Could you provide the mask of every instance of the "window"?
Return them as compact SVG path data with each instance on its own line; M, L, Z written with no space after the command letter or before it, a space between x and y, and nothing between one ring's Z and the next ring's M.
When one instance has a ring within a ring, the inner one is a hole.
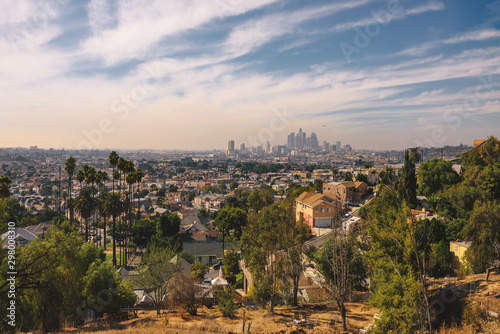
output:
M318 208L316 208L315 211L318 212Z
M321 208L321 213L324 213L324 208Z
M327 212L330 213L330 208L327 208Z

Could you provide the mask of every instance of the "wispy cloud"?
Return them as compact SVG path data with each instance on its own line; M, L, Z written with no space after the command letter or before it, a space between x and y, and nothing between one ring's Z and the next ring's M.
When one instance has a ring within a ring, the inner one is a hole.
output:
M403 9L400 13L396 12L391 17L392 20L401 20L407 17L415 15L421 14L432 11L440 11L445 9L444 3L440 2L432 2L427 4L409 9ZM372 16L362 19L355 21L348 22L335 25L331 30L334 32L341 32L353 29L355 28L368 26L372 24L379 23L380 18Z

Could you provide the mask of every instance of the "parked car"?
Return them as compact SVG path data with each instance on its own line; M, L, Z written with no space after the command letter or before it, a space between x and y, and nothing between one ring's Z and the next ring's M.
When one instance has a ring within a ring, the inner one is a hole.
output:
M206 284L211 285L211 283L212 279L210 278L205 278L202 283L202 284Z
M213 267L214 270L219 270L222 266L222 261L218 261Z

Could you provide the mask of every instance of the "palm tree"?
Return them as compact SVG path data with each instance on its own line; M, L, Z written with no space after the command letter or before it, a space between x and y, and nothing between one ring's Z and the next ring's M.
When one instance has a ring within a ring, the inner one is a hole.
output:
M97 172L96 176L96 180L98 187L98 191L102 191L101 190L100 188L101 182L103 186L106 180L107 181L109 179L108 175L105 171L101 170Z
M139 168L138 168L135 173L135 177L137 185L137 194L140 194L140 183L142 182L143 174L142 170ZM138 196L138 220L140 217L140 196Z
M126 167L127 163L127 160L121 157L118 158L117 167L121 173L119 181L120 190L121 188L121 174L122 176L125 172Z
M72 156L71 156L66 160L65 164L65 168L64 168L68 175L68 180L69 198L69 202L67 202L67 206L69 210L69 214L70 222L71 224L73 220L74 211L73 213L72 192L72 175L73 175L76 168L76 159Z
M121 197L119 193L111 193L106 199L104 205L104 209L108 214L112 216L113 220L113 265L116 266L116 217L122 213L123 209L123 202L121 201Z
M106 239L107 219L110 214L107 210L106 203L108 199L110 194L107 192L102 192L99 194L98 203L98 210L101 217L103 218L104 222L104 229L103 233L104 245L104 249L106 249Z
M81 169L79 170L78 170L75 177L78 182L80 183L80 187L82 187L82 184L85 179L85 174L83 170Z
M109 164L113 167L113 172L112 176L114 176L116 166L118 161L119 157L116 151L112 151L109 156L108 159ZM114 193L114 177L113 178L113 186L112 190Z
M85 219L86 233L86 238L85 236L86 241L90 240L88 239L88 220L91 216L96 207L96 202L92 194L92 189L88 187L84 187L80 192L76 203L75 208L79 213L82 219Z
M133 197L133 185L135 184L136 180L136 175L134 171L130 172L129 171L126 177L125 180L129 187L129 195L131 201ZM132 226L132 221L131 217L132 205L130 205L129 208L129 221L130 229Z

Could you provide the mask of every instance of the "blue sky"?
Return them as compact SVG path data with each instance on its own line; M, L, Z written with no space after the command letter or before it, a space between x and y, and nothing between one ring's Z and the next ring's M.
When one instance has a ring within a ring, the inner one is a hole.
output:
M285 144L287 134L301 128L308 133L314 131L320 141L349 143L355 149L402 149L407 147L471 144L473 140L500 133L500 1L400 0L301 1L297 0L220 0L150 1L2 0L0 7L0 147L37 145L41 147L94 148L210 149L225 147L228 139L251 146L269 141L273 144Z

